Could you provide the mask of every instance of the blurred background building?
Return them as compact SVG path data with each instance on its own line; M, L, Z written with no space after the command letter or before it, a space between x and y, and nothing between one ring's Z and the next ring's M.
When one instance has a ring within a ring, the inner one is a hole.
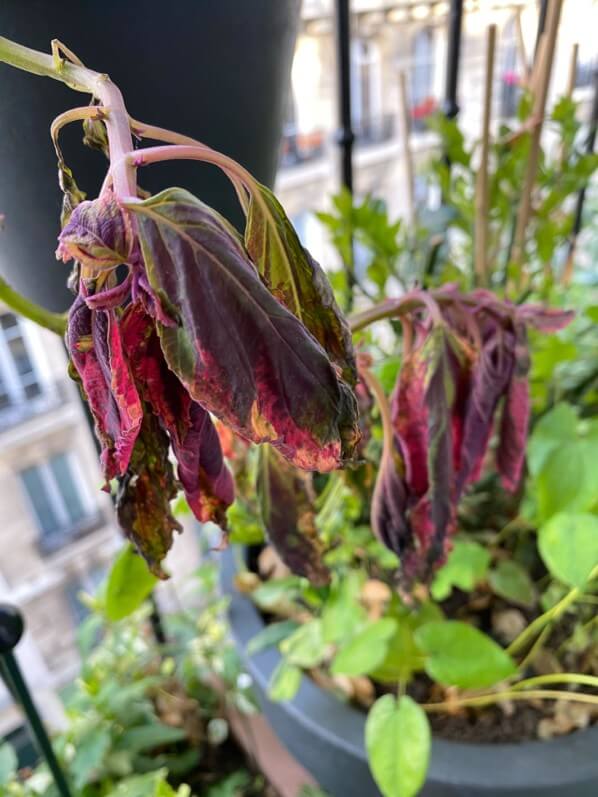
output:
M49 721L60 719L54 692L70 681L79 666L75 634L84 609L76 597L81 590L92 591L97 587L120 540L113 518L110 498L100 490L102 480L95 448L74 384L66 377L66 359L61 340L0 308L0 599L18 604L25 614L28 630L18 656ZM405 72L410 141L416 168L416 201L426 201L428 189L422 170L434 150L436 139L426 126L426 117L443 106L449 2L404 0L353 0L351 72L354 129L356 133L355 164L356 195L374 194L385 201L392 219L405 212L405 178L401 158L402 121L399 94L399 72ZM332 0L303 0L302 21L292 72L276 190L308 249L327 267L338 266L314 211L327 208L339 184L335 138L337 89ZM524 68L523 51L530 60L534 49L538 15L535 0L465 0L459 87L460 117L469 137L477 137L480 129L486 26L492 22L498 25L493 118L495 123L513 118ZM579 45L574 98L589 103L598 29L598 5L591 0L568 0L564 7L550 96L561 94L567 83L572 46ZM195 564L193 535L175 546L173 571L188 571ZM0 687L0 736L16 731L21 721Z

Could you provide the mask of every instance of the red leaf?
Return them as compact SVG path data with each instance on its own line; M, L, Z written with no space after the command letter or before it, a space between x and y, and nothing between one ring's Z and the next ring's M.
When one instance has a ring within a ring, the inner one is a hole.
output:
M95 421L96 434L102 445L101 461L107 481L126 471L142 420L142 405L129 366L124 356L119 326L113 310L90 310L82 297L78 296L70 310L67 334L67 344L72 362L80 380Z

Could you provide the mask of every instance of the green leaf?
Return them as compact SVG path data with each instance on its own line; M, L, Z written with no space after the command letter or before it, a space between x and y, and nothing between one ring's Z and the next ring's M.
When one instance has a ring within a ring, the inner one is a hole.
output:
M527 463L531 474L535 476L539 473L550 453L563 444L575 440L578 420L576 410L571 404L559 403L549 412L542 416L535 426L527 446Z
M587 440L577 440L562 444L549 453L536 479L538 507L541 520L546 520L559 511L584 511L596 503L598 496L598 469L595 465L598 447L595 443Z
M263 185L257 184L257 191L251 195L245 233L245 245L262 279L273 295L286 306L289 311L303 322L307 328L339 367L346 381L353 385L356 380L355 356L347 323L338 307L328 280L324 272L303 247L284 210L272 192Z
M0 744L0 786L6 786L13 780L16 775L18 764L18 760L15 752L12 746L7 743Z
M587 582L593 569L598 566L598 517L587 513L561 513L552 517L539 531L538 545L543 561L551 574L569 586L583 588Z
M439 569L431 587L431 594L435 600L442 601L451 594L453 586L469 593L485 577L490 561L490 554L485 548L476 542L457 540L444 566Z
M280 645L280 651L288 662L302 668L310 668L319 664L325 656L326 647L323 637L321 620L316 619L303 624L290 636L285 639Z
M331 664L331 673L336 674L342 674L352 676L356 676L369 673L381 665L385 658L390 641L397 629L397 624L395 620L389 618L385 618L375 622L367 627L341 648Z
M423 605L416 610L408 609L393 598L388 614L397 622L396 632L390 640L384 660L371 674L372 679L385 683L408 682L413 673L424 669L425 657L415 641L414 633L417 628L424 624L443 620L443 614L439 607L430 602Z
M301 578L294 576L290 576L283 579L278 579L265 582L252 592L251 596L255 603L261 608L266 610L272 608L282 601L290 601L299 594L301 586Z
M275 701L283 701L292 700L299 689L302 677L302 672L300 668L287 662L283 659L279 663L273 672L270 679L268 689L268 694L271 699Z
M456 621L444 621L424 625L415 632L416 642L426 656L425 669L429 676L443 685L464 688L480 688L490 686L516 673L516 666L506 651L489 637L474 627L465 623Z
M408 696L402 696L397 703L393 696L385 695L377 700L370 710L367 719L365 733L365 741L370 768L377 784L385 797L415 797L424 783L429 763L431 744L431 731L424 710Z
M111 744L111 733L107 727L94 727L78 739L74 759L70 762L69 771L73 778L75 787L79 790L86 784L101 766Z
M290 620L267 624L263 629L248 642L246 649L249 656L253 656L266 649L277 645L295 631L300 626L297 622Z
M158 722L153 723L131 728L123 732L118 741L115 747L116 750L123 750L133 753L137 753L150 750L163 745L173 744L182 741L187 738L187 733L183 728L175 727Z
M122 549L114 563L109 574L105 595L105 614L110 621L118 621L128 616L138 609L149 596L158 580L149 570L144 560L134 550L132 546L128 545Z
M506 560L498 563L497 567L489 573L488 581L494 593L505 599L529 608L535 604L536 594L534 586L527 571L518 562Z
M367 616L363 607L359 602L360 591L363 580L362 573L355 571L350 571L333 587L322 613L322 624L324 640L329 643L338 643L350 637L366 620Z

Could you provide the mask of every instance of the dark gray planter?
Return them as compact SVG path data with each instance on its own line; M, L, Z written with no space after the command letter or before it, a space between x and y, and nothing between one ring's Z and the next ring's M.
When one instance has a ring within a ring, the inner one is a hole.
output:
M245 655L246 644L265 626L253 603L234 589L235 565L231 550L222 555L222 588L231 597L230 618L232 634L254 680L264 712L276 733L288 749L333 797L374 797L380 794L369 773L363 741L365 714L343 703L305 677L297 695L291 702L282 704L271 702L266 695L268 679L281 658L276 650L269 649L251 657ZM434 739L430 769L421 797L598 797L598 726L556 740L515 744L479 745L457 743Z
M174 0L170 3L156 0L0 0L0 35L49 53L51 38L58 38L74 50L84 63L99 71L107 71L121 89L132 117L190 135L237 159L265 184L273 183L278 157L286 93L299 18L300 0ZM88 103L88 98L50 79L35 77L0 63L0 212L6 216L5 229L0 232L0 273L25 295L53 310L64 310L73 299L66 289L67 268L54 260L61 202L55 156L48 131L52 119L67 108ZM215 167L181 162L148 167L139 173L140 184L152 191L175 185L185 187L234 221L240 218L233 190ZM63 150L81 188L92 196L97 193L107 165L102 155L83 148L81 126L75 123L63 132Z

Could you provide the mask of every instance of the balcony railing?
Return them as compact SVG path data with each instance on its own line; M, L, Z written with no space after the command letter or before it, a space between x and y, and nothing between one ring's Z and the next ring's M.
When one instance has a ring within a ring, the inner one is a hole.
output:
M289 126L284 130L281 148L280 168L287 168L308 162L316 160L323 156L324 152L326 136L323 130L315 130L308 133L298 132L294 126Z
M36 416L58 408L69 400L68 390L69 384L67 379L41 385L41 391L37 396L27 399L25 398L19 401L11 401L0 408L0 432L14 427Z
M387 113L379 116L364 118L354 123L354 129L356 144L363 147L384 143L392 139L395 133L395 115L391 113Z

